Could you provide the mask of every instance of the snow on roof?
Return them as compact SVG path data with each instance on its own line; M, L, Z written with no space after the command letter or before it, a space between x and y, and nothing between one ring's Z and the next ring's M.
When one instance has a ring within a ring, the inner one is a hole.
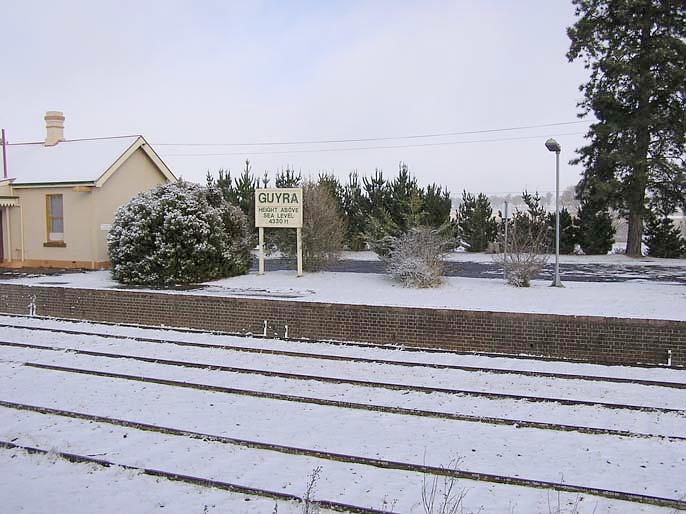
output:
M94 182L114 164L117 159L127 151L140 136L117 137L80 140L68 140L59 142L56 146L47 147L40 143L30 143L10 144L6 147L8 176L15 179L14 184L57 183L72 182Z

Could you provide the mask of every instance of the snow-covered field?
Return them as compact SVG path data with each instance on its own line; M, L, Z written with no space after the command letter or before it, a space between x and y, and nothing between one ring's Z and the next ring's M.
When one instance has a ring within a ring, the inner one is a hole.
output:
M421 496L437 470L456 459L458 470L480 475L456 479L455 490L464 492L464 513L570 513L577 502L579 513L671 513L678 504L663 507L584 492L583 488L657 497L678 502L686 499L686 370L612 366L442 353L408 352L392 349L245 338L209 334L0 316L0 377L0 441L52 452L46 455L30 455L19 449L0 449L0 512L188 512L275 513L303 512L300 504L147 476L139 470L149 468L302 497L312 470L322 467L313 498L392 512L424 513ZM104 459L131 469L68 462L56 456L60 452ZM534 487L526 479L566 485L579 492L557 492L554 486ZM130 423L153 425L165 430L143 429ZM40 413L12 403L44 408ZM280 351L300 352L311 355L282 355ZM49 330L64 329L84 333L72 334ZM380 359L385 363L363 362L359 359ZM535 373L562 374L566 377L543 376ZM511 478L510 485L492 476ZM651 386L631 381L660 382Z
M551 288L548 281L533 281L531 288L516 288L506 285L502 279L486 279L455 277L447 277L442 287L431 289L417 289L405 288L384 275L360 273L339 273L333 272L307 273L302 277L297 277L294 271L274 271L261 276L254 273L206 283L200 288L188 291L164 291L169 294L183 294L284 299L298 301L420 307L508 312L521 312L679 320L686 320L686 286L678 283L635 280L624 282L567 282L564 288ZM6 283L85 288L122 288L112 280L109 270L59 275L19 278L0 281Z

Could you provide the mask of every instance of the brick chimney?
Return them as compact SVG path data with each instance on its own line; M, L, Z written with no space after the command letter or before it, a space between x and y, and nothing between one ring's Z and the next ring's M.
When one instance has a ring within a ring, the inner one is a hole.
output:
M47 111L44 117L46 125L46 136L44 146L55 146L59 142L64 140L64 122L65 118L62 112L56 111Z

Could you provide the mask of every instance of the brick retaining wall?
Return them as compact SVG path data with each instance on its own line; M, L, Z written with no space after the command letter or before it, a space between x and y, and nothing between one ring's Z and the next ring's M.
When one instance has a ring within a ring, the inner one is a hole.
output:
M638 320L582 316L490 312L320 303L264 299L230 298L158 292L83 289L0 284L0 312L27 314L33 301L36 315L159 326L162 325L234 332L262 334L266 320L269 336L285 337L288 325L288 337L330 340L399 344L456 350L538 355L596 362L666 364L668 350L672 350L672 365L686 367L686 321Z

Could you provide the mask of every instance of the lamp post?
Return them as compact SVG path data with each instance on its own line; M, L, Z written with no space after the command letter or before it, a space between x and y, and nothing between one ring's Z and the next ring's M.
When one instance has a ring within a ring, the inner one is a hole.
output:
M554 139L550 138L545 143L546 148L550 151L556 153L556 194L555 199L556 221L556 243L555 266L555 272L554 279L551 286L556 287L564 287L560 280L559 269L559 254L560 236L559 213L559 162L561 147L559 143Z

